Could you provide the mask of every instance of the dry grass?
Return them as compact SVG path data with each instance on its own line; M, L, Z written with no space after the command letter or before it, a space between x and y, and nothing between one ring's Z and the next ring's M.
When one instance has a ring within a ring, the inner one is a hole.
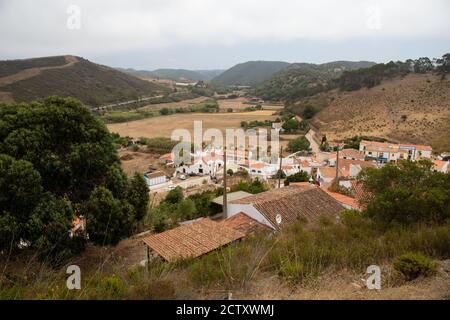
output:
M155 104L150 104L140 108L137 109L143 111L148 111L159 110L163 108L173 109L180 108L185 108L198 104L202 103L208 100L209 100L209 98L201 97L196 97L198 98L183 100L183 101L167 103Z
M326 109L319 113L315 122L330 140L341 139L358 135L366 135L384 137L398 141L416 143L429 143L439 151L450 150L450 139L448 139L450 130L450 80L440 80L439 76L411 74L402 79L398 78L393 80L385 81L380 85L370 89L364 89L352 92L332 92L334 99ZM406 119L401 118L406 115Z
M202 121L203 125L203 131L210 128L215 128L225 132L226 129L231 129L240 128L241 121L247 121L258 120L260 121L277 119L273 111L269 110L260 110L262 111L231 113L202 113L180 114L175 114L167 116L150 118L126 123L108 124L108 129L112 132L118 133L122 136L129 136L134 138L147 137L145 138L162 137L170 137L174 129L187 129L193 134L194 121Z
M221 111L225 111L230 108L236 111L243 110L247 109L246 108L254 106L254 105L246 103L249 100L243 97L238 97L240 98L230 99L224 99L218 100L219 107ZM279 110L283 109L283 105L279 105L265 104L263 102L262 106L264 110Z

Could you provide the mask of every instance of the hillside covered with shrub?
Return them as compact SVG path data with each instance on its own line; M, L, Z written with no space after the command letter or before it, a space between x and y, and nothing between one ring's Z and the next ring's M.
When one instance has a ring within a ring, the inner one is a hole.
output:
M161 85L142 80L109 67L93 63L83 58L71 56L59 56L53 57L19 60L0 61L0 98L5 96L17 102L28 102L38 99L43 99L48 96L55 95L67 97L71 96L76 98L88 105L95 107L112 102L134 100L141 96L148 96L166 93L169 89Z

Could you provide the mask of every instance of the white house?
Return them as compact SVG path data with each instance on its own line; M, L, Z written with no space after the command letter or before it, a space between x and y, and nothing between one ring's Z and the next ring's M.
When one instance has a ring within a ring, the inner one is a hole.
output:
M167 177L164 172L160 171L156 171L151 173L147 173L144 175L145 181L146 179L147 184L150 188L159 185L163 185L161 184L167 183L168 180Z
M193 163L189 164L184 164L176 168L176 172L186 174L205 175L216 176L223 168L224 163L223 156L218 154L214 152L211 152L203 156L197 155L191 157Z
M406 160L406 159L414 161L424 158L431 159L432 149L430 146L421 145L405 144L397 144L372 141L368 141L362 140L360 144L360 151L364 153L365 156L375 159L380 162L394 162L400 160Z
M440 172L444 173L448 173L450 170L450 163L449 161L437 160L433 160L433 166L434 170Z

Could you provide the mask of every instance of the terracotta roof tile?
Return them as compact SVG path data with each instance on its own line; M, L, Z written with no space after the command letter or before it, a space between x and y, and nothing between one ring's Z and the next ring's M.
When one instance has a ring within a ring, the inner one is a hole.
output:
M342 205L322 190L313 186L291 186L279 189L276 189L231 202L233 204L250 204L262 214L274 227L279 228L275 218L280 215L282 219L282 224L288 224L296 222L301 218L305 218L309 222L316 223L321 215L330 215L334 216L345 208Z
M169 262L184 258L195 258L212 251L237 240L243 238L245 234L232 228L226 226L221 223L213 221L207 218L204 218L185 225L182 225L173 229L157 234L152 235L143 239L143 242L159 255Z
M221 222L221 223L226 226L241 232L247 235L253 234L262 231L267 230L271 230L271 228L250 217L246 213L240 212Z

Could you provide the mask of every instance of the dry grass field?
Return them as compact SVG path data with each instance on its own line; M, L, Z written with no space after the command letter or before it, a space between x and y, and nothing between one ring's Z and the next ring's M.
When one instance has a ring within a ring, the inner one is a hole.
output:
M448 79L442 80L437 76L427 74L423 75L411 74L404 78L385 81L374 88L342 93L332 92L331 97L331 103L327 108L317 115L315 122L330 140L341 139L361 134L388 138L395 141L430 144L438 151L450 150L450 83Z
M274 120L276 117L273 110L259 110L261 111L226 113L201 113L175 114L164 116L123 123L107 124L109 130L122 136L129 136L134 138L147 137L145 138L162 137L170 137L174 129L188 129L193 135L194 121L202 121L203 131L210 128L215 128L224 132L227 128L235 129L240 127L241 121L248 121L257 120L261 121L268 120Z
M218 100L219 107L221 111L225 111L230 108L234 110L245 110L246 108L254 106L254 105L246 103L244 102L248 102L248 99L244 97L238 97L240 98L230 99L224 99ZM263 103L262 106L264 110L280 110L285 106L281 105L267 104Z
M147 111L155 110L159 110L163 108L173 109L180 108L184 108L188 107L205 102L205 101L209 100L209 98L203 97L196 97L198 98L184 100L179 102L164 103L158 104L150 104L140 108L138 108L138 110Z

